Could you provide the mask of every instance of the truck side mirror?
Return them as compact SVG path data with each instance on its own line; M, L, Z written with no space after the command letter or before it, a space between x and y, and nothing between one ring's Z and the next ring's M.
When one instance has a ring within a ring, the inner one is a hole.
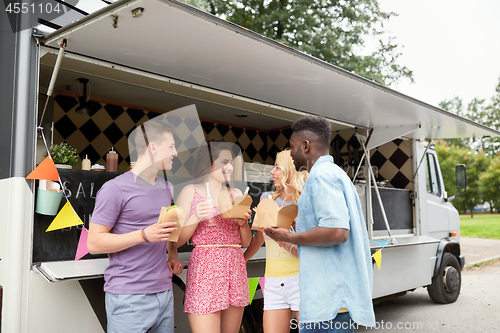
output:
M463 164L461 164L456 166L456 185L458 190L465 190L467 186L466 170L466 166Z
M464 164L460 164L458 165L457 165L455 170L456 176L456 185L458 190L462 190L462 192L461 192L456 195L449 198L445 198L445 201L448 202L461 195L465 193L466 191L467 184L466 171L466 167Z

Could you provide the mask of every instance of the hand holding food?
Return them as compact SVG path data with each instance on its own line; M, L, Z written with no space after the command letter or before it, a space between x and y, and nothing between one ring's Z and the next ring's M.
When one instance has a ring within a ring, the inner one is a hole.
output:
M143 241L148 243L151 242L156 242L167 241L171 234L176 231L176 222L170 221L163 223L157 223L149 226L140 230L140 233Z
M185 216L184 210L181 206L172 205L168 207L162 207L158 221L158 223L175 222L176 224L176 230L172 232L168 240L173 242L177 241L183 226L184 226Z

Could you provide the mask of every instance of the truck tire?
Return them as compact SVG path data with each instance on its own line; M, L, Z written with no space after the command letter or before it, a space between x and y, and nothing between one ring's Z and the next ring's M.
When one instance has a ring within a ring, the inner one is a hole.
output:
M256 332L255 327L255 321L251 310L247 307L245 307L241 325L239 331L239 333L252 333Z
M452 254L448 252L445 252L437 275L433 277L431 285L427 286L427 290L430 297L435 303L446 304L455 302L460 294L461 284L461 272L459 263L456 257Z

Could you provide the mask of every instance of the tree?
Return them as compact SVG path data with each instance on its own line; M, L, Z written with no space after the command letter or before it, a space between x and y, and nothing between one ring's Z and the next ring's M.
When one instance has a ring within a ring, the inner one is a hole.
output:
M363 54L365 45L364 38L370 35L378 37L383 33L383 23L396 13L381 12L377 0L221 0L206 0L208 5L208 11L214 15L218 16L303 52L384 85L389 85L403 78L410 79L413 83L413 73L407 67L399 65L396 61L401 54L392 37L387 40L379 39L378 49L370 54Z
M493 129L500 130L500 77L496 89L496 95L492 97L490 102L488 104L485 99L473 99L465 109L461 98L455 97L450 100L445 100L440 103L441 108L489 127ZM480 138L452 139L446 140L450 145L454 145L458 147L467 147L476 151L484 151L486 155L493 155L499 151L500 151L500 138L497 137L493 138L486 137L484 138Z
M208 11L208 5L206 1L207 0L180 0L183 2L204 11Z
M481 174L480 183L480 190L482 194L484 202L489 202L490 208L492 214L494 209L500 210L500 155L496 155L492 160L486 171Z
M440 102L439 106L444 110L451 112L457 115L462 117L469 118L470 117L466 110L464 110L463 101L458 97L454 97L453 99ZM446 139L445 142L450 146L454 146L460 148L470 148L472 142L470 138L457 138L455 139Z
M470 211L472 217L474 207L483 202L483 194L480 185L480 175L487 169L491 159L482 152L476 152L464 147L457 147L442 140L435 146L439 159L444 183L449 196L455 195L451 189L456 189L455 174L455 166L459 164L465 164L467 168L467 191L462 195L454 199L452 203L460 212L464 213Z
M492 97L491 101L478 115L479 119L477 121L493 129L500 130L500 77L499 81L496 87L496 94ZM481 141L482 145L482 149L489 154L494 154L500 151L500 138L496 137L494 138L483 138Z

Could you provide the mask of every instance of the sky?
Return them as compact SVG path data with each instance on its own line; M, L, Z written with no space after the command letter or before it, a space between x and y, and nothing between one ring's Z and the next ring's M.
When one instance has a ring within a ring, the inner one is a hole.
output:
M391 17L384 27L390 35L396 37L395 43L405 46L399 50L402 54L398 59L398 63L407 67L414 72L414 84L410 84L409 80L402 80L394 89L400 92L437 107L441 101L458 96L467 104L475 97L490 100L495 94L495 89L500 79L500 0L379 0L380 10L387 12L395 12L400 15Z
M400 15L391 17L384 25L387 35L394 36L396 43L402 46L399 51L403 54L398 58L398 63L407 67L414 72L414 83L404 80L392 88L402 93L437 107L441 101L451 99L456 96L468 104L473 98L488 99L494 96L500 75L500 0L378 0L381 11L398 13ZM78 4L79 8L91 12L105 5L101 0L81 0ZM375 47L375 40L367 40L367 49Z

